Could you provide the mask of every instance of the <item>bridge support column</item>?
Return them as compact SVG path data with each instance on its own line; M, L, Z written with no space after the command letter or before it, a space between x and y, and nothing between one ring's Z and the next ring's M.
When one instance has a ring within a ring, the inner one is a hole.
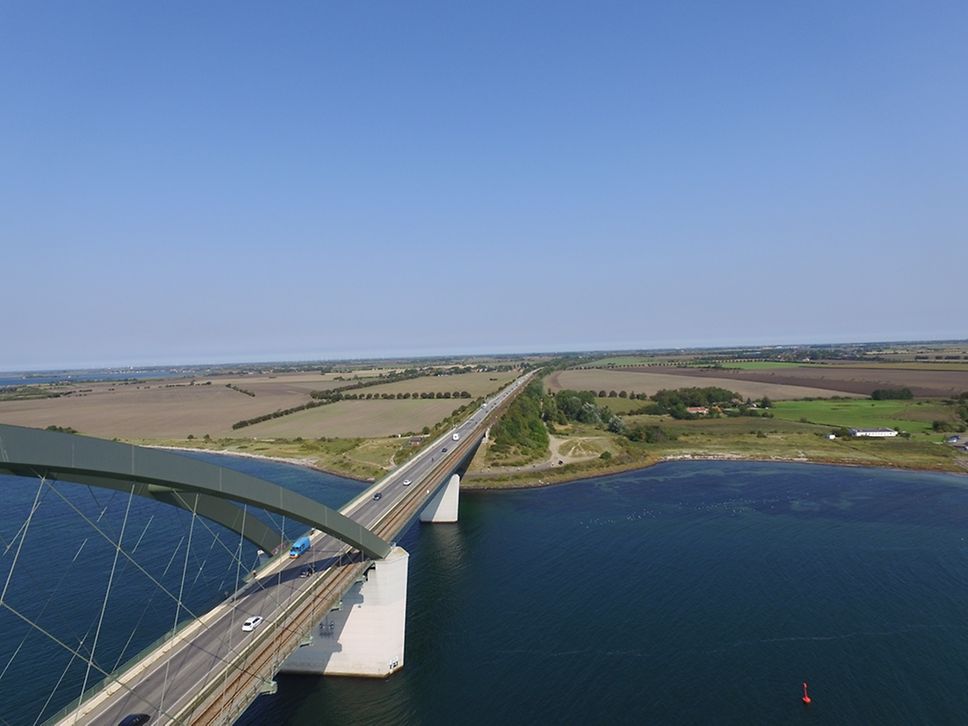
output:
M450 477L448 484L442 487L421 512L420 517L420 522L441 523L450 523L458 521L459 492L460 476L455 474Z
M403 667L406 613L406 601L409 553L399 547L394 547L385 559L375 561L362 582L355 583L344 596L340 607L327 613L314 630L311 642L297 649L282 665L280 672L350 676L385 677Z

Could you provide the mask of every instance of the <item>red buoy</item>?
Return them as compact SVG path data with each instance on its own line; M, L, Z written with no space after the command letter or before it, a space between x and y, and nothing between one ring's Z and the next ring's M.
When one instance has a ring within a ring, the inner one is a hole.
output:
M808 694L808 686L807 682L803 682L802 686L803 688L803 695L801 699L804 704L811 704L811 699Z

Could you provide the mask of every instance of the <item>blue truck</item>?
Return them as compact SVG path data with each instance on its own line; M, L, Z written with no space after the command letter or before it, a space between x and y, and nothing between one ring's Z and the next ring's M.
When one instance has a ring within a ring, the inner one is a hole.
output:
M289 555L290 558L296 558L310 548L310 540L308 536L302 536L293 543L290 550Z

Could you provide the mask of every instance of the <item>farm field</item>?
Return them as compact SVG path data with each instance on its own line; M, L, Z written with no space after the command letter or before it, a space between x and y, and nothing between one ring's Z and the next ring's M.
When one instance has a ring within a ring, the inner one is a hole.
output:
M254 398L214 382L210 385L189 385L185 382L117 385L109 384L89 384L82 386L92 392L68 397L0 402L0 422L16 425L44 428L51 425L71 427L84 434L109 438L185 438L189 433L199 436L208 433L214 436L230 432L235 421L278 409L298 405L308 400L308 394L283 381L270 388L249 380L239 386L258 392Z
M475 398L497 391L500 387L516 378L520 374L518 370L504 372L478 372L436 376L424 376L412 379L367 387L357 392L365 394L401 393L452 392L467 391Z
M598 359L584 364L585 367L608 366L645 365L655 362L657 359L645 356L612 356Z
M81 384L70 388L86 392L63 397L0 401L0 422L40 428L53 425L73 428L86 435L134 440L202 438L206 433L213 437L311 437L328 436L351 437L381 437L432 426L469 399L452 399L405 401L346 401L290 415L238 430L231 429L235 422L308 403L312 391L345 387L396 369L381 369L339 374L298 373L234 375L198 379L193 386L190 379L172 379L135 383L103 383ZM468 391L475 398L495 391L516 376L517 372L494 372L425 377L359 389L362 393L411 393ZM338 375L351 380L335 380Z
M408 432L418 432L425 426L432 427L470 399L395 399L389 400L342 401L298 412L252 425L236 431L230 435L260 438L317 438L322 436L333 437L385 437Z
M739 393L742 397L759 398L766 396L774 400L793 399L812 397L828 397L836 395L849 395L842 391L824 388L772 383L716 376L729 371L714 371L718 375L696 376L684 369L664 368L649 368L636 370L615 370L607 369L566 370L554 372L545 379L548 390L572 389L577 390L623 390L651 395L662 389L672 389L699 386L719 386Z
M726 436L754 434L758 431L777 433L809 433L813 435L827 432L829 428L792 420L763 417L739 417L699 418L691 420L677 420L665 415L634 415L621 417L629 425L660 426L665 430L676 435L700 435Z
M952 409L936 402L887 400L881 401L866 400L836 401L827 400L823 401L778 401L773 405L774 418L799 421L802 417L813 423L836 427L857 428L894 428L915 433L931 433L931 422L935 420L952 420Z
M287 397L308 397L313 390L328 390L344 387L361 381L351 380L336 381L335 374L312 374L298 373L292 374L240 376L219 376L210 378L212 385L225 386L229 384L250 392L266 400ZM362 376L360 380L370 379Z
M651 368L641 369L642 373L675 375L694 378L721 379L719 383L693 383L684 385L719 385L736 390L736 384L726 384L726 380L810 388L828 391L827 396L850 393L867 396L876 389L909 387L915 396L930 397L942 397L956 395L963 391L968 391L968 371L954 370L931 370L887 367L870 364L863 366L840 366L816 364L802 366L786 367L780 369L740 370L718 370L695 368ZM800 397L819 397L824 394L804 393ZM770 398L791 398L791 396L774 396Z
M783 368L796 368L805 365L797 362L775 361L722 361L720 365L725 369L744 370L765 370Z
M818 360L818 364L831 365L842 368L864 368L912 370L917 371L968 371L968 361L950 361L946 362L938 361L887 361L869 362L829 361L825 363Z

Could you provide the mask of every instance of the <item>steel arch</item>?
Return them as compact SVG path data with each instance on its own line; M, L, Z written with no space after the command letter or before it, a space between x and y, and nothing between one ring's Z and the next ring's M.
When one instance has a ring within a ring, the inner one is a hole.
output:
M257 519L246 515L235 503L248 504L282 515L330 534L375 559L382 559L390 550L390 545L365 527L342 514L311 499L267 481L230 469L169 452L83 436L0 424L0 472L29 477L43 477L127 491L134 485L135 494L191 510L228 528L269 552L281 543L280 535Z

